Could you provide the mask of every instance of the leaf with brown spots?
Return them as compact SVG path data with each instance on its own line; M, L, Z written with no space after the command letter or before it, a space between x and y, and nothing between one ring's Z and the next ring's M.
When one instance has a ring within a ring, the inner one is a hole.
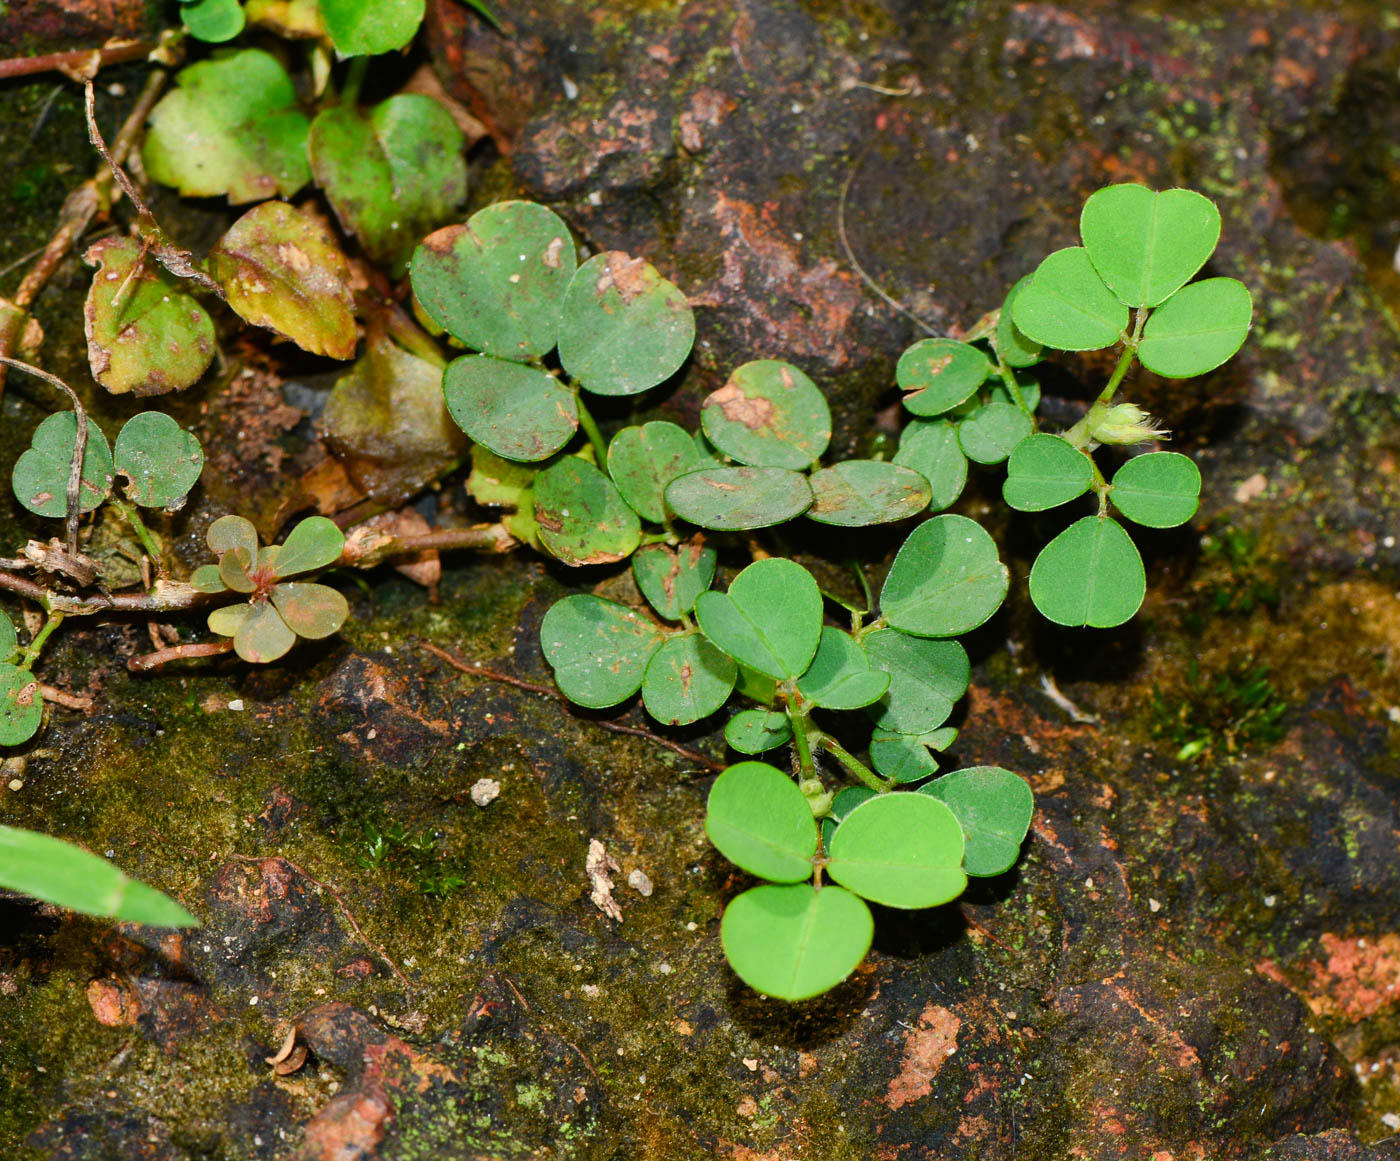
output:
M209 272L223 287L230 306L247 322L274 330L309 352L342 360L352 358L358 343L347 262L332 236L316 218L282 201L266 202L245 213L215 245L209 254Z
M576 456L566 456L539 474L534 488L535 514L541 541L550 553L566 563L576 565L607 563L623 559L636 549L640 540L640 522L610 479L590 463Z
M755 360L736 369L727 383L705 400L701 415L705 435L716 447L739 462L756 467L773 467L799 470L811 467L826 450L831 436L831 414L825 398L813 382L798 368L778 360Z
M663 724L675 726L691 724L717 711L728 698L737 678L737 667L734 661L702 636L692 634L669 639L657 650L647 666L642 685L643 700L648 713Z

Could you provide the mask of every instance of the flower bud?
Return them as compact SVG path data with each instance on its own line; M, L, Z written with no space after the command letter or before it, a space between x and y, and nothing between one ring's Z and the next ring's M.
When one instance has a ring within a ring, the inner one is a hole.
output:
M1168 429L1156 427L1154 419L1133 403L1121 403L1108 407L1098 404L1092 406L1088 419L1088 432L1090 439L1102 444L1131 445L1170 437Z

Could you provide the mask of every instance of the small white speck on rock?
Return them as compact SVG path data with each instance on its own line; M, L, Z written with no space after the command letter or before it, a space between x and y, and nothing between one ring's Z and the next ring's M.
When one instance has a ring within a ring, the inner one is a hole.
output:
M628 874L627 885L644 897L651 897L654 888L652 881L641 869L635 869Z
M500 795L501 787L498 781L487 778L481 778L470 788L470 797L475 804L480 807L485 807L495 800Z

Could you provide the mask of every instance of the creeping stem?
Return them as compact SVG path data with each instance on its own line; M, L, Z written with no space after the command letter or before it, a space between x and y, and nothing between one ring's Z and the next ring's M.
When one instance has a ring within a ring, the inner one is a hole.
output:
M38 657L48 638L64 619L65 614L61 611L50 611L45 623L35 635L24 653L21 663L21 667L26 669L30 668Z
M598 426L582 399L581 392L575 387L576 403L580 426L587 436L594 450L599 470L607 474L607 456L606 443Z
M816 771L807 731L810 721L810 715L798 709L790 701L786 707L794 743L798 756L802 778L815 777Z
M892 781L881 777L852 755L833 738L823 733L818 740L821 747L831 753L845 769L869 788L878 792L887 791L892 785Z

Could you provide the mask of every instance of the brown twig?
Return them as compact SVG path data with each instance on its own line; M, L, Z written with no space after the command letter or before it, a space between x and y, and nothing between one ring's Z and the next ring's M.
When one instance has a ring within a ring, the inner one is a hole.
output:
M482 666L470 664L453 654L429 642L419 641L420 647L438 657L460 672L510 685L569 705L568 699L558 690ZM612 732L639 737L664 747L685 758L715 772L724 770L724 764L646 729L595 718L594 724Z
M90 75L106 66L135 61L148 57L162 47L160 41L112 40L101 48L52 53L28 57L19 57L0 60L0 80L50 71L60 71L71 77Z
M94 702L90 696L69 694L50 685L40 684L40 691L44 700L75 710L88 711L92 709Z
M87 440L87 418L80 399L74 390L56 376L22 361L0 354L0 365L15 368L37 377L62 391L69 397L75 411L76 425L75 447L72 456L66 495L66 516L67 548L70 555L77 555L77 534L80 515L80 496L83 464Z
M213 595L204 593L183 582L159 581L146 593L101 595L94 597L71 596L45 587L28 578L0 570L0 588L33 601L49 612L62 612L71 617L107 613L165 613L187 611L201 606L213 600ZM227 594L236 597L240 594Z
M352 531L338 564L346 566L369 568L393 556L409 556L432 550L466 549L492 553L506 553L519 544L501 524L484 524L462 529L439 529L423 534L397 537L377 535L371 532L361 540Z
M330 894L359 940L378 955L390 968L394 974L405 986L410 988L414 986L403 973L393 959L382 946L374 942L366 935L341 895L334 887L315 878L291 860L277 856L296 872L306 878L309 882ZM244 855L236 852L229 855L234 860L256 864L264 861L264 857Z
M999 938L981 923L969 914L965 907L960 906L959 910L965 922L971 927L1000 947L1010 953L1016 954L1015 950Z
M201 657L216 656L231 652L235 646L231 637L213 642L192 643L164 648L151 653L128 658L127 667L130 672L142 672L152 670L172 661Z

